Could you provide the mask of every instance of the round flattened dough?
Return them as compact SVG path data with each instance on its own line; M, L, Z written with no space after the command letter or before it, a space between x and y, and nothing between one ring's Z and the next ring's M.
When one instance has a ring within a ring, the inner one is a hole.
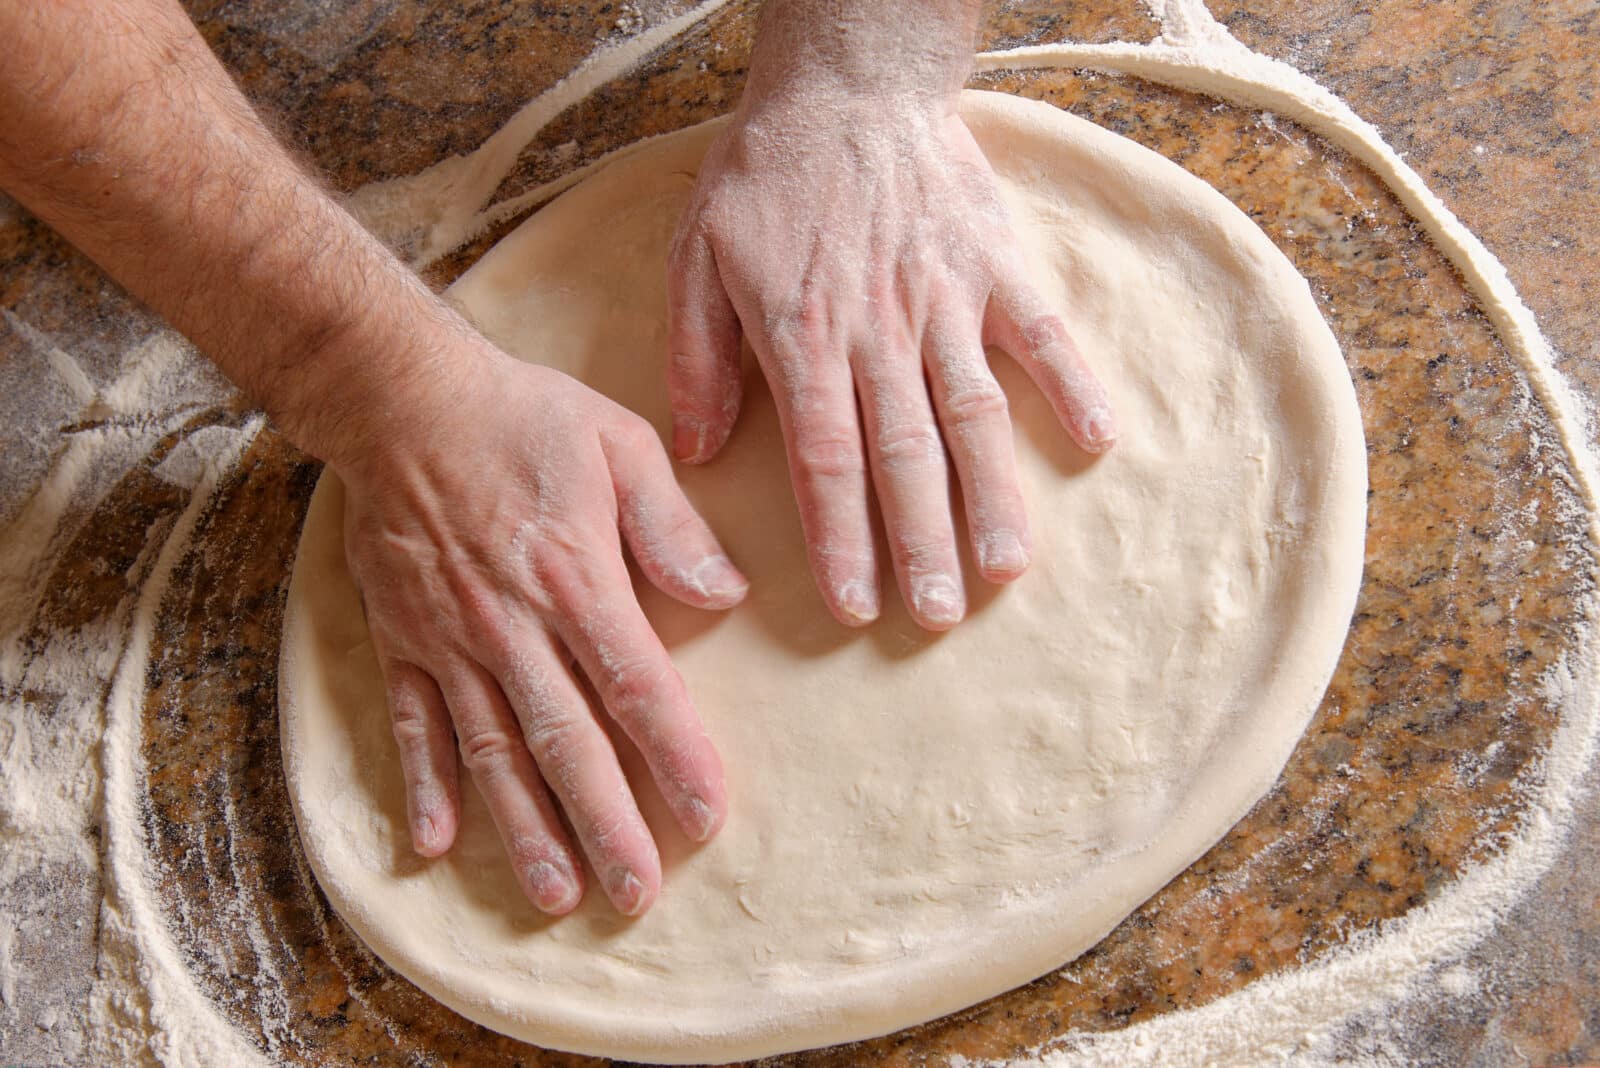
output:
M993 163L1038 277L1109 388L1124 432L1118 447L1094 463L1072 446L1031 384L1002 353L991 358L1012 402L1021 470L1036 532L1036 563L1018 583L999 591L969 573L971 618L943 637L918 631L890 592L882 621L853 632L830 619L812 586L770 396L747 367L745 410L723 455L680 479L753 582L748 603L724 616L691 611L646 588L640 596L685 678L728 768L732 818L713 844L695 849L676 828L632 751L623 754L664 857L664 892L645 918L625 921L594 891L570 918L548 921L521 897L483 803L465 777L461 840L445 858L424 862L409 850L402 783L368 635L342 555L340 486L325 476L314 497L293 579L283 646L283 738L289 785L307 854L333 906L384 960L444 1003L492 1028L544 1046L631 1059L681 1062L741 1059L873 1036L951 1012L1034 978L1079 954L1221 837L1271 786L1317 704L1337 659L1358 589L1363 547L1365 472L1360 417L1340 353L1303 280L1265 236L1216 191L1155 154L1044 104L979 92L964 102L969 124ZM666 428L664 253L714 124L654 140L580 184L497 245L452 290L489 336L517 356L563 368Z

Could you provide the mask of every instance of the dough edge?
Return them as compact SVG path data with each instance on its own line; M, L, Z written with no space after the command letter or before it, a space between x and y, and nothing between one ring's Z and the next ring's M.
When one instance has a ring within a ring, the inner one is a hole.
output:
M1306 656L1274 680L1276 689L1298 692L1297 728L1217 756L1190 792L1203 795L1211 783L1227 785L1221 793L1250 799L1222 814L1209 806L1190 806L1166 830L1166 837L1202 843L1192 854L1176 859L1147 848L1125 859L1107 878L1095 900L1070 903L1078 928L1092 932L1069 941L1051 940L1063 903L1043 897L1007 915L1007 937L973 940L917 960L915 968L888 975L874 965L830 986L806 1007L775 1013L748 1011L735 1023L711 1010L697 1018L652 1016L633 1006L618 1014L609 1002L591 1006L510 1004L481 975L445 966L449 959L420 957L395 936L403 925L384 924L338 874L338 861L321 848L317 827L324 814L304 808L306 765L292 746L304 710L297 687L299 658L312 656L305 587L312 579L296 560L287 600L280 663L280 729L286 782L306 859L334 909L378 956L430 995L467 1018L515 1038L560 1050L668 1064L736 1061L865 1039L933 1020L1034 980L1066 964L1097 943L1145 900L1204 855L1271 789L1314 712L1338 661L1360 586L1362 553L1334 551L1339 545L1364 543L1367 460L1354 390L1332 332L1324 324L1302 361L1334 406L1328 421L1334 431L1325 468L1326 516L1332 521L1313 557L1321 573L1307 584L1326 591L1329 610L1316 638L1319 656ZM961 108L979 136L1070 136L1100 154L1160 180L1187 198L1220 201L1215 223L1315 307L1308 285L1266 235L1217 190L1161 156L1047 103L995 92L967 91ZM331 523L341 494L329 473L314 491L300 545ZM718 118L662 137L688 137L726 120ZM611 164L626 167L632 154Z

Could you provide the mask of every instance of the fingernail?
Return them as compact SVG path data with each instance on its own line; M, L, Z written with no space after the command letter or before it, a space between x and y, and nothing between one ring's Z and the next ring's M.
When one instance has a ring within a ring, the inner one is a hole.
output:
M1102 407L1090 412L1085 424L1085 435L1090 446L1099 449L1109 447L1116 439L1116 431L1115 424L1110 412Z
M437 825L431 815L422 814L416 817L414 834L418 848L422 851L431 851L437 848L439 837Z
M645 903L645 887L636 875L627 869L617 869L612 876L612 899L623 914L629 916L639 915Z
M842 612L851 622L862 624L875 620L879 613L876 592L865 583L858 580L852 580L843 584L837 591L837 602Z
M979 561L982 568L988 572L1013 573L1023 571L1028 565L1028 556L1016 534L1002 529L981 539L979 547Z
M528 869L527 879L533 891L535 903L541 910L554 913L566 911L576 904L578 889L575 881L549 860L538 860Z
M924 576L914 580L912 588L912 602L917 615L927 623L937 626L953 625L961 619L964 608L960 589L950 577L940 574Z
M705 801L698 797L690 797L686 804L688 812L691 838L697 842L706 842L717 829L717 817L715 812Z
M695 461L701 458L705 445L707 431L705 425L698 419L685 415L675 415L673 421L673 450L678 459L685 461Z
M745 577L726 556L719 555L708 558L699 565L696 577L706 595L719 601L737 598L747 592L749 584Z

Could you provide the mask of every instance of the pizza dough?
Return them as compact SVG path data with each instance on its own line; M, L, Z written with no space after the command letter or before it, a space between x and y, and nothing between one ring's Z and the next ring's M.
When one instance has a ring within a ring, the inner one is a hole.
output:
M597 891L568 919L547 920L521 897L483 803L464 775L462 835L447 857L426 862L410 852L401 779L372 650L342 554L340 485L325 475L312 503L291 588L283 648L282 731L288 782L307 855L333 906L384 960L444 1003L494 1029L558 1049L657 1062L727 1061L878 1035L955 1010L1034 978L1079 954L1214 843L1270 788L1320 698L1338 656L1360 582L1366 472L1359 414L1340 353L1303 280L1268 239L1221 195L1156 154L1042 103L968 93L966 117L993 164L1039 277L1111 392L1124 436L1100 461L1076 451L1026 377L1001 353L992 358L1010 398L1037 546L1032 570L1002 591L969 574L971 618L942 637L919 631L890 595L884 619L862 632L839 627L812 588L770 396L751 367L744 414L722 457L680 478L753 584L748 603L723 616L680 607L641 584L641 599L684 675L728 767L731 819L714 843L696 848L680 834L633 751L622 753L663 856L664 893L643 919L623 920ZM507 236L452 289L490 337L521 358L551 362L647 416L666 431L664 254L714 123L655 140L597 173Z

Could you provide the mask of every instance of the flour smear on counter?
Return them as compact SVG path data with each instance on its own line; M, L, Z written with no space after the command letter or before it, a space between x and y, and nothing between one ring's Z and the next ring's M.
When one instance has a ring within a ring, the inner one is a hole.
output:
M222 387L199 379L194 354L170 336L159 335L127 355L120 378L96 392L74 360L15 322L54 373L58 407L129 415L73 437L52 458L36 489L0 530L0 842L0 885L15 886L25 867L100 875L97 973L89 990L61 991L33 1026L81 1031L57 1047L85 1064L264 1065L276 1060L239 1034L188 972L156 898L140 815L140 720L155 623L172 571L188 551L196 522L262 424L209 428L166 456L153 472L190 494L176 523L149 532L146 553L131 570L132 595L106 619L34 644L12 624L35 617L47 579L95 503L201 403L215 403ZM1263 978L1200 1009L1175 1012L1111 1033L1063 1037L1007 1066L1322 1064L1348 1059L1347 1024L1430 991L1470 997L1480 981L1461 961L1547 872L1565 842L1600 725L1593 626L1574 637L1565 662L1539 682L1543 697L1561 710L1560 725L1530 785L1520 826L1489 858L1472 867L1427 903L1291 971ZM1582 406L1554 366L1552 351L1500 265L1366 122L1306 75L1241 45L1197 0L1162 0L1151 8L1163 32L1149 44L1048 45L980 55L980 71L1060 67L1126 73L1284 115L1303 124L1371 168L1390 187L1455 267L1493 324L1561 437L1587 524L1590 577L1600 577L1596 463ZM489 203L525 145L551 120L726 4L713 0L600 50L523 109L479 149L413 176L366 187L349 200L353 211L418 265L437 259L496 223L557 194L618 153L498 204ZM11 1005L29 976L15 956L16 902L0 902L0 1002ZM53 716L40 717L27 693L58 694ZM1581 617L1593 622L1598 607L1590 593Z

